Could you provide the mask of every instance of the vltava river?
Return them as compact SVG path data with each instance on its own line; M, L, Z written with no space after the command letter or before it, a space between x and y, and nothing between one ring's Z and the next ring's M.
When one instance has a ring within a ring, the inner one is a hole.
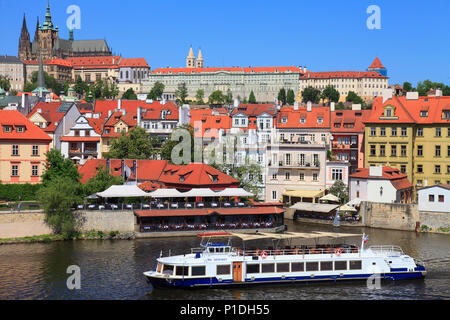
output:
M54 242L49 244L17 244L0 246L0 299L192 299L196 300L215 299L261 299L265 300L296 299L450 299L450 236L364 228L334 228L330 226L307 225L296 222L287 221L289 231L305 232L312 231L336 231L354 233L366 232L369 236L369 245L380 244L393 244L401 246L405 253L423 260L426 264L428 273L425 280L410 280L394 282L381 282L381 289L369 289L364 282L282 285L245 288L190 290L158 289L153 291L146 282L142 273L153 268L156 258L161 250L178 254L189 252L191 247L198 247L199 239L195 237L127 240L106 240ZM66 272L69 265L78 265L81 271L81 290L68 290L66 283L69 276Z

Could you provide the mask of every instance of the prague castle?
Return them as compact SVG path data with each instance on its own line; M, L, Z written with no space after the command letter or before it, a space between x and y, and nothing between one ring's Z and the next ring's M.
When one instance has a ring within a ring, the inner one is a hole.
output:
M70 30L69 39L67 40L59 38L59 27L53 24L50 11L50 6L48 2L44 23L41 25L38 18L33 43L30 39L30 35L27 28L26 20L24 15L22 28L19 41L19 46L18 55L20 60L38 60L40 53L43 59L59 58L64 59L68 57L111 56L112 53L105 40L74 40L73 30Z

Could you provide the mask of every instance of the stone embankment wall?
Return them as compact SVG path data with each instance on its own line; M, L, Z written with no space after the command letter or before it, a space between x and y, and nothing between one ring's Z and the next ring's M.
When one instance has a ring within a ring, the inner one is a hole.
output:
M425 231L426 230L431 228L430 232L444 232L441 228L445 229L444 230L449 230L450 226L450 212L447 213L443 212L435 212L419 211L421 227L426 227ZM450 232L446 231L445 233L450 234Z
M132 211L77 211L83 223L80 231L89 231L93 230L105 232L115 231L124 232L135 232L135 217Z

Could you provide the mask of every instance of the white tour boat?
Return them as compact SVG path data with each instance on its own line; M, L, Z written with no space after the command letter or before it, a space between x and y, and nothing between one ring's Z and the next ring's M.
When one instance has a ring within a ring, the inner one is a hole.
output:
M159 256L155 270L144 272L146 279L155 287L178 287L182 288L207 287L244 286L256 284L274 284L316 281L333 281L379 279L393 280L425 278L426 272L424 263L405 254L400 247L392 245L383 245L364 247L368 237L364 234L329 233L325 232L299 233L290 232L280 233L269 233L243 234L222 232L216 233L199 234L202 238L201 248L192 248L191 252L183 255L165 256ZM246 249L246 241L272 238L273 247ZM338 243L344 238L362 237L361 246ZM242 239L244 244L243 249L231 246L231 237L238 237ZM291 246L292 239L302 239L315 245ZM228 243L220 243L211 241L219 237L228 237ZM322 239L330 239L333 244L320 245L316 244ZM285 240L290 245L279 246L281 240Z

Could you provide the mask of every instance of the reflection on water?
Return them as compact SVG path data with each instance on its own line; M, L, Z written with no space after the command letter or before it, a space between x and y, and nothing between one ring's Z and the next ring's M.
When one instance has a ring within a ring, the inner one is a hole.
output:
M369 235L369 244L393 244L401 246L405 253L422 260L427 264L428 273L425 280L414 280L391 282L383 282L380 290L369 290L363 282L341 283L316 283L291 285L263 286L244 288L193 290L158 289L151 291L144 278L142 273L153 268L161 250L166 252L170 249L174 254L183 253L199 244L199 239L194 237L154 239L122 240L64 241L47 244L21 244L0 246L0 299L193 299L198 300L211 299L215 300L224 299L238 300L255 299L391 299L450 299L450 237L446 235L426 234L388 230L310 225L288 221L289 231L307 232L312 231L336 231L352 233L365 232ZM70 275L65 272L70 265L78 265L81 270L81 290L68 290L66 286L67 279Z

